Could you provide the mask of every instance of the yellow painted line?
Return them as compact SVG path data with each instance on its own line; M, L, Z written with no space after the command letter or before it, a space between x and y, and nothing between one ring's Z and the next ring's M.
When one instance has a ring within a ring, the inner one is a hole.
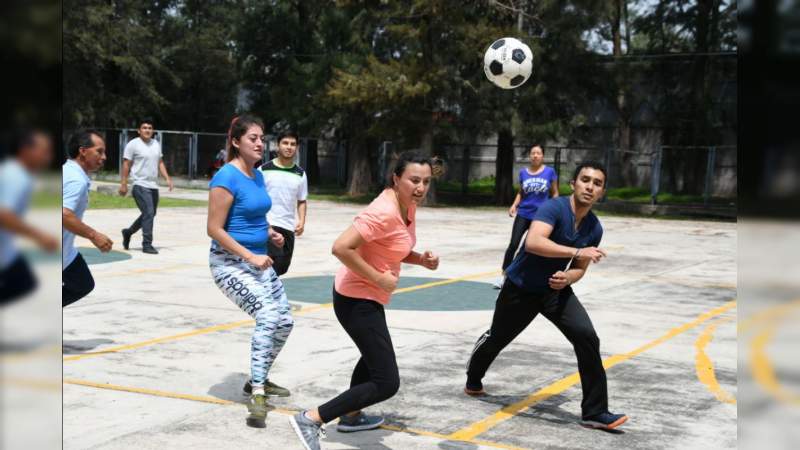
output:
M766 348L768 344L772 339L778 326L774 325L765 327L765 330L755 336L751 342L751 372L755 381L776 399L781 402L796 405L800 405L800 396L794 393L788 391L782 386L775 373L774 369L766 352Z
M724 390L719 384L715 375L714 365L712 361L705 351L705 347L710 343L717 326L735 319L734 317L721 319L708 325L703 331L695 343L696 355L696 373L698 378L719 401L731 404L736 404L736 399L729 393Z
M245 325L255 323L252 319L213 326L192 331L169 336L153 339L137 343L113 347L99 351L70 356L63 358L63 361L74 361L82 359L126 350L130 350L168 341L175 340L208 333L218 331L230 329Z
M253 319L239 321L213 326L173 335L157 338L137 343L108 348L99 351L80 354L63 358L63 362L75 361L83 359L127 350L131 350L164 342L182 339L218 331L232 329L242 326L255 324ZM396 290L395 293L401 293L459 282L464 280L480 278L499 273L499 271L492 271L464 276L456 278L424 284ZM304 307L300 310L293 313L295 315L304 315L316 311L331 308L333 304L331 303L322 304Z
M14 377L4 377L0 379L0 386L21 387L38 390L51 391L61 391L62 389L61 380L57 379L51 380L39 380Z
M767 321L774 320L790 312L791 309L800 307L800 299L797 299L790 302L781 304L756 313L744 320L738 325L737 330L740 333L748 332L750 328L762 322Z
M49 355L58 355L62 353L62 348L59 344L58 346L50 346L40 349L24 352L18 352L0 355L0 361L3 363L14 363L31 359L33 359Z
M540 390L520 401L504 407L492 415L450 434L451 439L462 440L472 439L514 416L523 410L548 398L561 393L580 382L580 375L576 372ZM632 358L659 345L680 334L718 316L723 313L736 307L736 301L734 300L701 315L693 321L672 329L660 337L630 352L609 357L603 361L603 365L607 369Z
M98 272L98 276L104 277L102 278L124 276L144 273L163 272L167 272L186 269L194 267L207 266L202 264L179 264L170 266L151 268L133 269L125 271L105 273L101 272Z
M462 281L483 278L494 275L498 275L502 272L498 270L474 274L450 279L427 283L415 286L408 287L395 290L392 294L399 294L433 287L451 284Z
M143 388L122 386L105 383L100 383L75 379L64 379L62 383L73 385L140 394L149 395L159 397L177 399L223 405L236 405L240 403L213 397L179 393ZM381 428L392 431L437 438L446 440L450 440L449 436L433 432L389 425L382 425ZM495 442L485 441L464 441L476 444L496 448L514 450L525 450L525 449ZM284 415L293 415L300 411L281 408L275 408L270 411ZM59 388L61 387L56 383Z

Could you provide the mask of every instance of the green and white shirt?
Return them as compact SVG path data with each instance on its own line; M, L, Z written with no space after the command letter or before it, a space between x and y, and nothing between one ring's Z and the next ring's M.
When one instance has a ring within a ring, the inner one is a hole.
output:
M273 159L260 167L264 177L266 189L272 201L272 206L267 215L267 220L270 225L280 227L293 232L295 228L297 203L306 200L308 195L307 178L304 170L296 164L288 168L279 166Z

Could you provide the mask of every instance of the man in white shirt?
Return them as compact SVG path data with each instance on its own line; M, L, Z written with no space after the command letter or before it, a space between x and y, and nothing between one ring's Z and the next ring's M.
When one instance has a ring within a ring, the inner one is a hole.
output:
M33 175L49 166L53 156L53 144L51 136L39 130L28 130L20 132L12 141L10 157L0 163L0 305L4 305L33 291L37 285L36 279L26 259L15 246L15 236L23 236L35 242L41 249L53 253L58 250L58 240L24 220L24 216L29 206L33 189Z
M294 132L288 131L279 135L277 142L278 146L277 157L261 166L266 188L273 204L267 215L268 225L285 237L282 249L268 242L268 254L273 260L273 268L279 276L284 274L288 269L292 259L295 237L303 234L306 216L308 191L306 174L304 170L294 162L298 146L298 137Z
M88 205L90 181L88 174L100 170L106 159L104 140L95 130L84 130L74 133L68 145L68 159L62 167L62 308L79 300L89 294L94 288L94 280L85 261L73 244L76 235L86 238L103 253L109 252L114 244L108 237L83 222L83 217Z
M153 226L159 200L158 179L159 170L168 184L169 191L173 191L173 184L164 163L161 145L157 140L153 138L154 132L153 119L145 118L140 121L138 131L139 136L128 143L124 149L121 179L120 195L125 196L128 190L127 186L129 174L133 184L133 196L140 211L140 215L130 227L122 230L123 242L123 247L128 250L131 236L141 229L143 234L142 251L149 254L159 253L152 245L153 237Z

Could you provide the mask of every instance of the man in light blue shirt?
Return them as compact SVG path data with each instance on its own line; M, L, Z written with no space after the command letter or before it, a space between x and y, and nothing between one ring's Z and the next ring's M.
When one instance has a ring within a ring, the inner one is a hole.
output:
M25 220L24 216L29 206L34 182L33 175L49 166L53 156L53 147L52 138L47 133L37 130L23 130L16 134L11 143L12 156L0 163L0 305L4 305L29 293L36 288L37 281L28 263L15 244L16 237L25 237L37 244L43 250L55 253L58 248L58 240Z
M70 140L68 147L68 159L62 167L63 184L62 231L62 307L73 303L89 294L94 289L94 281L86 263L74 245L75 234L88 239L103 253L111 250L113 243L106 235L98 232L83 222L83 216L88 205L90 181L88 174L101 168L106 160L104 139L94 130L82 130L75 133Z

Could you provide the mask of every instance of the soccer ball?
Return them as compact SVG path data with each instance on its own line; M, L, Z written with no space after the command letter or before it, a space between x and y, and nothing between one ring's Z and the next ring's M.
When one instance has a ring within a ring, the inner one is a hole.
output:
M504 89L512 89L520 86L531 76L533 55L529 47L518 39L507 37L496 41L486 50L484 58L484 71L488 79L497 86Z

